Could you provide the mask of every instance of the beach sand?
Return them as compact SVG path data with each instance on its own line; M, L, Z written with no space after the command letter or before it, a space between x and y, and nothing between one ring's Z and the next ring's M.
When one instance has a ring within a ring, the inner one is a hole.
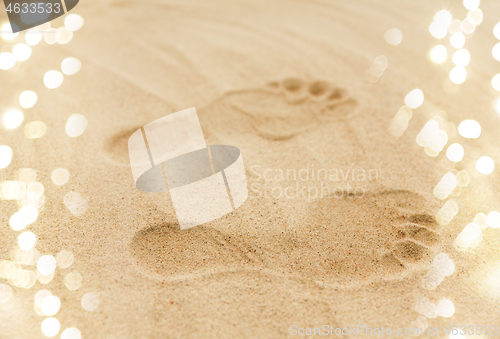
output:
M38 104L25 112L25 121L44 121L48 130L41 139L27 139L21 128L1 132L1 143L13 148L12 164L0 171L0 180L15 180L18 168L33 168L45 189L45 201L37 220L25 229L36 233L38 253L55 255L62 250L71 251L75 262L68 268L58 269L49 284L36 283L29 289L12 287L13 297L0 304L0 339L44 337L40 328L43 318L33 310L34 293L45 288L61 299L62 306L56 316L62 328L77 327L85 338L295 338L289 327L305 328L326 325L343 329L359 325L397 329L412 327L420 314L413 308L417 300L427 297L433 304L446 297L456 307L453 317L429 317L424 321L432 328L439 326L441 339L446 325L500 325L500 271L499 230L486 228L482 243L471 251L458 251L453 244L458 234L480 212L499 210L499 169L486 176L475 169L476 159L487 154L497 163L500 120L490 109L496 94L489 83L500 67L490 52L497 39L491 34L500 6L492 1L481 4L485 19L465 44L471 55L468 78L462 86L451 83L448 77L449 66L431 63L428 51L439 42L428 33L434 14L445 7L458 19L468 14L461 2L403 1L140 1L85 1L73 10L86 20L69 45L34 45L31 59L1 74L0 99L4 107L16 107L21 91L29 89L38 93ZM126 142L134 131L153 120L195 106L208 144L230 144L242 150L250 193L243 207L217 220L181 232L169 194L137 191L131 173ZM414 141L425 123L443 110L452 129L447 145L457 142L465 148L465 158L455 165L446 158L445 149L432 158ZM435 216L446 201L433 195L434 186L452 169L468 171L471 184L455 189L451 197L459 207L458 214L446 225L439 225ZM414 111L405 133L396 140L386 131L409 91L421 88L426 101ZM9 227L9 217L19 209L15 201L1 202L0 259L11 260L18 233ZM422 281L437 253L446 253L456 266L454 272L433 289L424 288ZM57 68L65 57L77 57L83 64L78 74L66 77L60 88L48 90L42 80L46 71ZM88 118L88 129L75 139L65 133L66 120L76 112ZM466 118L479 121L483 130L479 139L463 139L455 129ZM379 54L387 57L388 67L375 83L366 80L367 70ZM66 168L71 176L67 184L58 187L50 180L53 169ZM65 288L65 275L78 271L84 279L76 292ZM95 293L101 302L93 312L82 309L81 300L86 293ZM403 32L402 42L395 47L384 40L384 33L395 26ZM78 193L71 206L66 197L70 191ZM63 26L62 17L51 26Z

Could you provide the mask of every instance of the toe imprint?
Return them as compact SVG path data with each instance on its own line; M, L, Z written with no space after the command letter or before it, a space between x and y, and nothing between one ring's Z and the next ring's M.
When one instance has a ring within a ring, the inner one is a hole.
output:
M393 252L396 257L406 262L415 263L430 255L429 254L429 250L424 246L409 240L408 241L404 241L396 244Z

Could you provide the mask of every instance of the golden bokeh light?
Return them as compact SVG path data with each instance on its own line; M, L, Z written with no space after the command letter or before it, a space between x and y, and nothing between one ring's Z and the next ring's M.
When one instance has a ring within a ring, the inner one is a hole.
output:
M452 20L452 16L450 12L446 10L439 10L434 16L434 22L442 26L448 27L451 24Z
M44 39L47 44L54 44L58 42L61 36L61 32L58 30L54 28L49 28L51 29L46 30L44 34Z
M4 23L0 28L1 35L3 40L9 41L15 39L18 35L19 34L18 32L14 33L13 32L10 24L8 23Z
M479 26L483 21L484 18L484 14L482 10L478 8L476 9L468 12L467 17L468 18L472 20L474 22L475 26Z
M486 156L482 156L477 160L476 164L476 168L480 173L485 174L491 174L493 171L495 166L493 161L490 157Z
M27 226L35 222L38 217L38 210L35 206L31 205L27 205L23 207L17 212L12 215L9 220L9 224L13 230L18 231L22 230Z
M419 89L414 89L407 94L404 100L406 106L407 106L412 109L415 109L421 106L424 100L424 96L423 92Z
M64 23L66 28L70 31L76 31L80 29L83 26L84 22L84 18L77 14L70 14L66 16Z
M88 122L84 115L78 114L72 114L68 119L66 125L66 133L71 137L78 137L82 135L85 131L88 125Z
M448 148L446 152L446 155L448 159L454 162L460 162L463 158L464 154L464 150L462 146L461 145L457 143L452 143Z
M58 297L53 295L49 295L44 298L41 303L41 309L44 315L49 316L53 316L59 312L61 306L61 302L59 298Z
M430 52L430 58L433 62L438 64L442 63L446 60L447 56L447 50L445 46L443 45L438 45L434 47L433 47Z
M457 181L456 176L452 173L450 172L445 174L435 187L433 191L434 196L439 199L443 200L447 199L449 195L453 192L457 185Z
M19 102L22 107L26 109L32 108L36 103L38 98L37 94L35 92L27 90L22 92L19 97Z
M458 207L457 203L453 200L450 199L443 205L436 215L436 221L437 221L439 225L444 226L448 224L455 217L458 212Z
M493 88L497 91L500 91L500 74L496 74L492 79L491 83Z
M433 22L429 27L429 31L434 38L440 39L444 38L446 35L448 30L448 26L442 25L436 22Z
M470 177L467 171L463 170L456 174L457 180L457 185L463 187L468 186L470 182Z
M81 196L82 195L77 192L70 192L65 195L63 200L65 205L68 209L72 213L77 216L84 214L88 206L86 199Z
M0 54L0 69L3 70L8 70L15 66L16 61L16 58L13 53L7 52L3 52L1 53Z
M73 36L74 35L72 31L70 31L65 27L61 27L57 30L60 32L60 36L58 41L58 45L59 44L63 45L68 43L72 40Z
M28 60L32 53L31 47L25 44L21 43L14 45L13 52L13 54L16 58L17 60L22 62Z
M25 195L26 191L26 185L22 182L12 180L8 180L6 181L0 182L0 198L3 200L15 200L20 199Z
M480 3L480 0L463 0L463 4L466 9L470 11L474 10L478 8Z
M64 330L61 335L61 339L81 339L81 333L77 328L71 327Z
M26 124L24 128L24 132L25 136L29 139L34 139L42 137L45 134L46 130L46 126L43 122L39 121L33 121L35 122L30 122Z
M55 258L51 255L43 255L38 259L37 264L37 270L43 275L49 275L53 274L56 268L57 263Z
M7 129L15 129L21 125L24 120L24 114L20 111L16 109L12 109L5 112L2 117L2 122L3 126Z
M27 184L28 183L36 181L37 176L37 172L34 169L30 168L20 168L17 172L17 178L22 182Z
M81 66L81 62L77 58L69 57L63 60L61 64L61 69L64 74L69 75L73 75L77 73L80 70Z
M47 337L53 337L57 335L59 333L60 329L60 322L55 318L47 318L42 322L41 327L42 333Z
M42 41L43 36L42 32L39 31L35 29L34 29L27 31L25 35L25 40L28 45L32 46L36 45Z
M461 66L456 66L450 71L449 76L450 80L454 83L457 84L461 84L465 81L467 76L467 72L465 68Z
M0 303L3 303L9 301L9 300L12 296L12 288L8 285L0 283Z
M437 312L437 315L446 318L452 317L454 315L455 311L455 307L452 301L448 299L444 298L440 300L439 301L436 308Z
M71 272L66 275L64 279L64 284L68 290L72 290L73 291L78 289L81 287L83 278L82 277L78 272Z
M469 18L465 18L461 23L461 31L467 34L472 34L474 31L476 27L475 21L474 20Z
M486 229L488 225L487 224L487 218L486 214L482 213L479 213L474 217L473 222L475 223L482 229Z
M65 269L69 267L73 264L74 259L73 254L69 251L65 250L61 250L56 256L56 258L57 266L62 269Z
M500 213L496 211L493 211L489 213L486 219L486 223L489 227L494 228L500 228Z
M464 46L465 42L465 37L463 33L459 32L454 34L450 37L450 43L453 47L457 49L461 49Z
M481 134L481 127L479 123L477 121L473 120L464 120L459 124L458 131L461 136L465 138L470 138L474 139L479 137Z
M58 87L63 83L64 77L62 73L58 71L52 70L46 73L44 77L44 83L46 87L50 89L54 89Z
M494 26L493 33L496 38L500 40L500 22L498 23Z
M9 166L11 162L13 154L12 148L10 146L4 145L0 145L0 170Z
M68 170L64 168L58 168L53 171L51 175L51 179L54 184L58 186L62 186L68 182L70 178L70 174Z
M457 250L462 251L466 251L474 248L478 246L481 242L483 238L483 234L481 229L478 225L474 223L470 223L459 233L455 240L454 245Z
M21 249L26 251L32 249L36 244L37 240L36 235L32 232L28 231L20 234L18 238L18 244Z
M498 61L500 61L500 43L498 43L493 47L492 52L492 54L494 58Z
M83 308L87 311L94 311L99 306L100 302L99 295L96 293L87 293L82 297L81 302L81 304Z
M419 146L424 147L428 147L432 141L436 138L439 133L440 130L439 123L435 120L430 119L424 126L420 132L417 136L416 141Z
M453 61L457 66L461 66L464 67L468 65L470 61L470 53L465 49L460 49L453 54Z
M402 39L402 32L397 28L393 28L388 30L387 30L384 35L384 40L388 43L392 45L398 45L401 43Z

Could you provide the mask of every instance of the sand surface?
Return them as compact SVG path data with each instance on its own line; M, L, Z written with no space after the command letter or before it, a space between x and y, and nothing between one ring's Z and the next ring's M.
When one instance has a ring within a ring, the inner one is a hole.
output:
M471 56L468 79L460 86L448 80L449 65L434 65L428 58L429 49L439 43L427 30L436 12L446 7L458 19L467 14L461 2L397 1L100 1L86 0L75 9L86 21L68 45L36 45L29 60L8 71L0 71L0 101L3 107L17 107L20 92L29 88L38 94L37 106L25 111L25 121L44 121L48 130L42 138L31 140L24 137L23 128L1 132L0 141L14 149L12 163L0 172L0 180L15 180L18 168L33 168L45 189L45 201L36 222L26 228L36 234L38 253L55 255L62 250L72 251L74 262L69 268L57 269L51 282L26 289L14 287L12 298L0 305L0 338L43 338L40 326L45 317L36 314L33 307L34 293L45 288L61 299L62 307L56 316L63 329L76 326L85 338L107 339L140 338L292 338L290 327L334 326L409 327L421 315L413 308L418 299L427 298L434 303L445 297L453 302L456 311L451 318L427 318L429 327L453 325L500 325L500 272L499 229L485 228L483 242L473 250L459 252L453 245L456 236L478 214L500 209L498 169L486 176L475 170L475 160L486 154L499 163L500 121L490 108L496 95L489 82L500 69L500 63L491 57L491 48L497 41L491 32L500 12L499 4L489 0L481 4L485 20L465 42ZM249 198L242 207L221 219L181 232L168 194L141 192L134 187L127 151L127 139L136 129L160 117L190 107L196 107L207 143L235 145L241 150L247 172ZM425 123L444 109L455 130L447 143L459 142L465 149L465 159L455 165L445 158L446 148L433 158L414 142ZM439 225L435 216L446 201L432 195L435 185L452 169L468 171L471 184L455 190L451 197L460 209L448 225ZM404 101L405 94L418 87L425 93L424 105L414 110L406 132L396 142L386 131ZM18 233L9 227L9 217L19 209L15 201L1 201L0 259L12 260ZM446 253L455 263L455 272L432 290L424 288L422 281L437 253ZM60 68L61 61L70 55L82 61L82 69L54 90L46 89L42 80L46 71ZM75 112L88 118L88 128L82 136L71 139L65 132L66 120ZM455 129L464 119L476 119L483 129L479 139L463 139ZM378 55L386 55L389 65L375 84L368 81L365 73ZM63 199L73 190L87 203L82 215L74 215ZM72 176L67 184L58 187L50 180L53 169L66 168ZM65 288L64 279L69 272L79 272L84 280L76 292ZM101 303L93 312L82 309L81 298L87 293L96 293ZM403 33L403 41L395 47L384 41L384 33L395 26ZM52 27L63 26L63 19L56 19Z

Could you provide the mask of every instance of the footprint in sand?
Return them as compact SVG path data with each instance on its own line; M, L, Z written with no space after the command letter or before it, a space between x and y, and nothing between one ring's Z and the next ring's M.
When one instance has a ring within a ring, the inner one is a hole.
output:
M172 281L206 276L218 273L253 270L260 270L270 274L295 276L340 285L364 284L377 280L389 280L400 279L425 271L439 247L440 237L436 231L437 225L423 197L409 191L390 191L363 197L325 198L309 205L308 216L302 224L289 226L283 214L276 205L260 209L242 208L235 217L231 216L218 224L201 226L181 232L176 224L157 225L137 233L131 243L130 248L132 261L139 270L153 277Z
M214 134L223 140L227 138L250 133L256 133L267 140L286 140L327 121L336 121L348 119L356 114L358 110L358 101L349 95L347 90L328 81L320 80L308 82L299 78L289 78L281 81L270 82L265 86L256 89L233 91L227 93L208 107L200 112L206 113L204 119Z
M336 86L331 82L320 80L309 82L296 78L289 78L282 81L271 82L261 88L228 92L211 104L198 110L199 118L205 138L209 144L217 144L223 142L230 144L248 144L248 140L253 140L252 136L258 136L266 140L286 140L329 121L342 121L354 116L358 111L358 101L350 96L346 89ZM110 157L115 161L124 164L129 164L128 151L128 139L132 133L142 126L132 128L121 131L111 137L106 141L105 148Z

